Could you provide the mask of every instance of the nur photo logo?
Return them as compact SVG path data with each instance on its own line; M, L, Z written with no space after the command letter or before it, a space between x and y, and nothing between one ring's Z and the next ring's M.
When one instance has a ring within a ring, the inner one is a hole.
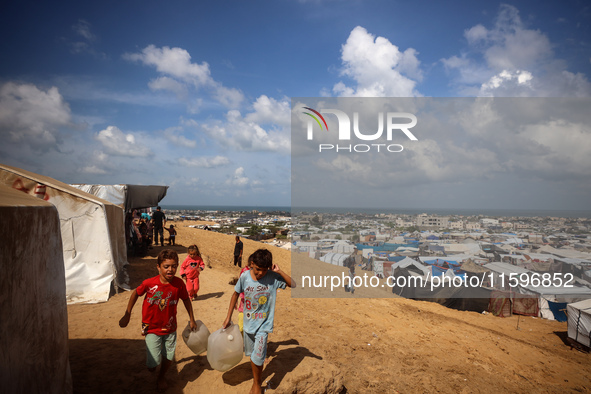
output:
M403 112L381 112L377 113L377 131L361 130L359 111L352 112L353 118L352 123L350 116L344 111L337 109L323 109L319 111L310 107L303 107L306 111L302 112L310 117L307 121L307 140L314 140L314 128L338 138L338 142L355 140L368 141L374 141L374 143L346 144L340 143L335 144L327 143L320 143L318 148L320 153L330 151L337 152L355 152L359 153L376 152L402 152L404 148L401 144L391 143L377 143L378 140L383 140L384 132L386 141L390 142L397 136L403 135L412 141L418 141L417 137L409 130L417 125L417 118L414 114ZM324 115L332 115L337 118L337 131L330 131Z

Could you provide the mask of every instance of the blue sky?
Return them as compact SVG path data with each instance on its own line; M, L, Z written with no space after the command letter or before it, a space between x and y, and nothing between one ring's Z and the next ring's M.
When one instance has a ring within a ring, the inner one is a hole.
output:
M275 1L196 2L192 1L15 2L3 6L0 27L2 35L0 70L0 131L4 142L0 148L0 162L46 175L67 183L171 185L163 204L284 206L291 204L291 163L290 98L300 97L591 97L591 7L584 1L551 2L523 1L505 3L456 1L447 2L345 1ZM586 158L573 157L551 182L542 176L534 187L538 192L573 185L556 183L556 177L590 180L591 166ZM589 190L577 190L577 200L541 199L535 208L585 208L591 197ZM422 191L450 185L450 179L429 178L419 186ZM519 182L521 167L506 167L496 178ZM579 131L582 148L591 147L589 129Z

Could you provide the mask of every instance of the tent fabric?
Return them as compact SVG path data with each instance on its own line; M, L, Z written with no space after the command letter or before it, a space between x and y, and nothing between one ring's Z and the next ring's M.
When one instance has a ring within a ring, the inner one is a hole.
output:
M119 206L126 211L130 211L134 209L142 209L152 207L156 207L159 203L167 194L168 186L161 186L151 185L147 186L141 185L131 185L127 184L121 185L104 185L82 184L77 184L72 186L101 198Z
M151 185L147 186L137 185L127 185L127 196L125 206L125 210L128 211L134 209L140 209L157 206L158 204L167 194L168 186L159 186Z
M350 256L349 254L345 254L333 253L331 252L319 258L321 259L319 260L334 265L340 266L344 266L344 261Z
M512 309L510 292L500 291L495 290L491 292L490 300L488 310L491 313L495 316L502 317L510 317L512 314Z
M463 262L460 268L464 271L472 273L486 273L491 271L479 265L470 260L466 260L468 261Z
M28 194L37 195L55 206L59 214L66 283L66 295L68 303L89 302L103 302L108 300L112 284L117 288L128 289L128 277L123 267L128 263L125 243L123 210L114 204L54 179L10 166L0 165L0 183Z
M568 304L567 303L557 302L547 301L549 306L549 308L552 312L555 320L561 322L567 322L567 317L566 312L565 312Z
M489 289L481 288L446 286L440 286L431 291L430 284L424 287L414 286L414 282L408 281L406 287L393 287L392 292L406 298L425 301L435 302L446 307L463 311L467 311L482 312L488 310L489 299L491 291ZM397 267L394 271L394 276L398 278L402 276L408 278L414 275L406 268Z
M538 317L540 310L538 299L538 297L529 297L520 295L514 293L514 297L512 299L512 313L521 315Z
M85 184L71 184L70 186L74 187L83 191L87 193L92 194L96 196L112 203L119 206L123 209L125 208L126 185L107 185Z
M0 383L4 393L72 393L72 381L68 353L68 327L66 297L65 270L61 244L60 221L56 207L50 203L4 185L0 185L0 230L3 270L0 280L0 325Z
M579 302L573 303L567 305L568 327L568 338L569 338L585 346L590 347L591 345L591 299L587 299Z

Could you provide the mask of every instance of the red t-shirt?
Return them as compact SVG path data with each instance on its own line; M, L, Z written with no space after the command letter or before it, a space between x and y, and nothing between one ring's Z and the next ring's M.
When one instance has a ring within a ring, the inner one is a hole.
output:
M179 277L174 277L171 283L163 284L160 280L160 275L144 280L140 286L136 289L138 296L146 295L143 302L142 311L142 336L151 333L158 335L166 335L177 331L177 327L176 317L178 300L184 300L189 298L184 282Z

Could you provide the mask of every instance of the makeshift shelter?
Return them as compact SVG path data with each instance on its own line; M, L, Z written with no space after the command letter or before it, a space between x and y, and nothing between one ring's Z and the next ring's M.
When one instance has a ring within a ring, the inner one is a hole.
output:
M455 286L448 284L435 286L432 288L430 283L424 281L425 277L420 280L412 280L417 275L408 269L413 266L410 265L405 268L398 267L394 269L393 275L397 280L391 291L405 298L416 300L435 302L452 309L467 311L482 312L488 310L491 291L492 290L478 287ZM400 280L400 278L406 278L406 280Z
M320 261L343 267L345 261L349 256L350 258L350 254L333 253L331 252L320 257Z
M581 344L588 348L591 347L591 299L587 299L579 302L573 303L567 305L568 327L568 338Z
M422 275L426 277L426 275L432 273L429 267L423 265L415 260L414 260L406 256L403 260L399 261L391 266L390 271L390 275L394 275L394 271L398 268L406 268L407 270L416 272L418 275Z
M529 283L526 277L535 277L540 278L539 274L521 267L499 262L495 262L484 265L484 267L493 271L496 276L492 279L494 283L493 287L501 289L511 290L512 313L535 316L539 316L547 319L554 320L554 314L548 302L561 303L571 303L586 299L591 297L591 290L589 287L563 284L563 286L545 285L540 282L540 285L534 286L530 284L524 286L524 282ZM518 286L509 287L511 275L515 278L512 282ZM504 288L500 285L504 283ZM532 299L536 301L532 303Z
M101 198L119 206L127 212L133 209L140 209L154 207L166 196L168 186L145 185L131 185L127 184L111 185L83 184L72 184L71 186Z
M127 264L123 220L123 210L116 205L51 178L20 169L0 164L0 183L28 194L33 194L54 205L57 209L59 215L66 284L66 295L68 303L87 302L99 302L108 300L112 287L128 289L127 276L123 268Z
M0 384L4 393L72 393L72 382L68 352L68 329L65 274L58 212L53 204L0 184L0 227L2 266L0 282Z

